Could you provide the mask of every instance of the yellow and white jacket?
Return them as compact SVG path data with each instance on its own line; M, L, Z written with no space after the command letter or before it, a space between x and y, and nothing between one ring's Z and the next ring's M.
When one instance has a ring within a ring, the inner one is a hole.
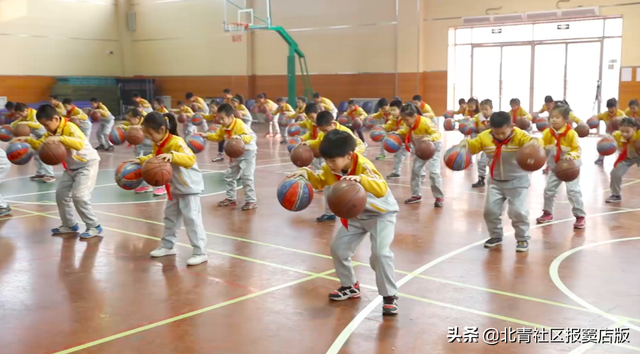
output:
M410 127L405 124L398 132L401 136L405 137L405 144L409 143L413 143L414 139L421 139L429 136L434 144L440 141L442 137L441 133L437 129L437 128L431 119L423 119L428 117L416 115L416 120L414 124Z
M26 122L27 125L33 130L43 130L44 128L38 121L36 117L37 110L36 112L36 110L32 108L28 108L28 114L26 118L22 117L12 122L10 125L13 129L18 123L22 122ZM41 133L44 134L44 131Z
M335 129L343 131L350 133L352 137L356 140L356 144L355 153L364 153L365 149L364 143L357 137L353 133L349 128L344 126L337 122L334 122L336 125ZM319 149L321 143L323 139L325 134L321 131L319 131L316 139L312 140L303 140L307 142L308 146L314 149Z
M423 101L421 101L418 107L419 107L423 114L422 115L426 117L432 118L432 119L436 117L436 116L433 110L430 105Z
M555 159L557 152L557 141L552 133L552 129L560 139L560 158L568 156L575 160L580 164L581 149L578 142L579 137L576 131L566 125L557 131L550 126L548 129L545 129L542 135L542 139L543 145L547 154L547 164L552 170L556 164ZM566 135L562 136L565 133L566 131Z
M206 134L206 139L212 141L219 142L223 140L227 140L234 136L240 136L242 141L245 143L245 151L250 150L257 150L257 143L256 145L257 138L256 134L239 118L234 118L234 119L230 126L227 127L223 126L219 127L215 132Z
M110 113L110 112L106 106L102 103L99 103L98 108L93 110L100 112L102 118L100 119L112 120L116 118Z

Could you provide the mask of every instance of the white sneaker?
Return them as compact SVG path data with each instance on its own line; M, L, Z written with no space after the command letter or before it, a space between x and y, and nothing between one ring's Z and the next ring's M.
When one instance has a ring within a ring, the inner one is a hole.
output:
M150 253L151 258L152 257L161 257L173 255L176 255L176 251L175 248L169 249L168 249L161 246L156 249Z
M200 264L208 261L208 257L207 254L194 254L188 259L187 264L191 266L199 265Z

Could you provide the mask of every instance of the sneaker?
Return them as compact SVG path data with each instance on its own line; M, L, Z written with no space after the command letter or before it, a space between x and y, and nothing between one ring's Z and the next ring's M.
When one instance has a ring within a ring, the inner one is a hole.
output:
M316 219L317 222L334 221L336 220L336 215L332 214L324 214L317 218Z
M619 195L612 195L606 199L605 202L608 203L616 203L621 202L621 196Z
M444 199L442 198L436 198L434 205L434 207L441 208L443 207Z
M84 232L80 234L80 238L86 239L88 238L92 238L99 235L103 232L103 228L99 225L93 228L87 228Z
M286 140L282 140L281 139L280 144L285 144L288 142Z
M485 187L485 178L479 177L478 181L476 183L472 184L472 188L480 188Z
M594 163L597 165L603 165L604 159L598 158Z
M527 241L518 241L517 244L516 248L516 252L527 252L529 248L529 245Z
M552 214L551 213L547 211L543 211L543 212L542 216L541 216L536 219L537 223L542 224L547 223L553 221L554 218Z
M576 229L584 229L585 227L586 221L585 217L576 217L576 221L573 226L575 230Z
M346 300L350 298L360 298L361 294L359 283L357 281L355 285L346 287L342 286L329 294L329 299L336 301L341 301Z
M150 256L155 258L173 255L176 255L177 252L176 252L175 248L169 249L161 246L154 250L155 251L150 252Z
M212 162L216 162L223 161L224 159L224 155L221 153L219 153L213 160L212 158Z
M241 210L246 211L256 209L258 207L256 202L247 202L242 206Z
M281 138L281 134L279 133L278 133L274 135L274 138Z
M420 203L422 200L421 196L413 196L410 198L405 200L404 202L405 204L409 204Z
M70 233L74 233L79 231L79 226L77 223L75 226L69 227L61 226L57 228L51 229L51 231L53 235Z
M380 160L378 161L382 160L385 160L386 158L386 156L381 154L382 155L378 155L375 159L376 160Z
M162 196L167 194L167 191L165 187L159 187L153 190L153 195L156 196Z
M228 198L223 199L225 200L220 201L217 205L219 207L223 207L236 206L237 204L236 200L232 200Z
M142 186L135 189L135 193L138 194L146 193L154 191L152 190L154 189L150 186Z
M95 147L95 150L100 151L104 151L105 149L106 148L102 145L98 145L100 146Z
M548 165L543 171L543 174L549 174L550 169Z
M502 238L489 238L486 242L485 240L484 247L487 248L492 248L501 244L502 242Z
M56 180L55 176L44 176L42 180L41 181L45 183L52 183L56 181Z
M383 302L382 311L383 315L394 315L398 313L398 297L399 296L395 295L393 296L389 296L383 297Z
M29 177L29 179L32 181L42 181L44 179L45 175L34 175Z
M12 210L11 210L10 206L8 206L4 208L0 208L0 217L5 216L10 214Z
M114 147L112 146L110 146L106 148L105 151L108 152L112 152L114 151Z
M400 178L400 175L396 173L392 173L386 177L388 178L386 179Z
M193 266L201 264L208 261L208 255L206 254L194 254L187 259L187 263L189 266Z

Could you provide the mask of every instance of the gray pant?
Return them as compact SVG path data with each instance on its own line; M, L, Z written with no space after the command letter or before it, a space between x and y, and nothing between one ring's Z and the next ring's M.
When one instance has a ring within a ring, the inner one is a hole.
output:
M92 208L91 200L91 194L95 186L99 169L99 161L94 161L89 163L85 166L77 169L64 171L56 191L56 200L59 212L62 222L62 226L68 227L72 227L78 223L74 219L72 204L74 205L77 212L87 228L93 228L99 225L97 218Z
M508 215L512 222L512 225L515 230L515 237L517 241L526 241L530 239L529 230L528 209L526 205L527 193L528 188L524 187L508 188L502 188L496 185L495 181L490 181L486 197L484 211L484 218L489 232L490 238L503 239L502 215L504 210L504 206L505 200L508 204Z
M113 118L109 119L101 119L100 124L96 133L99 144L100 145L106 148L114 145L109 141L109 135L113 127L115 122Z
M567 196L572 208L573 215L577 217L585 217L586 215L584 208L580 187L579 176L576 180L569 182L565 182ZM558 189L563 182L556 177L554 173L551 170L548 175L547 184L544 193L544 205L543 210L552 213L553 211L555 197Z
M237 180L240 178L243 188L245 196L245 202L248 203L250 202L255 203L257 200L254 183L254 176L256 161L256 157L257 151L253 150L246 150L242 156L236 159L232 159L225 176L227 190L226 191L226 197L231 200L236 200L237 196Z
M250 115L247 117L243 116L242 118L241 116L241 120L250 128L252 123L252 116Z
M165 205L164 230L162 241L162 247L169 249L173 249L177 241L177 233L183 221L187 235L193 248L193 255L206 254L207 238L202 219L202 211L200 198L199 194L186 195L176 194L172 195L173 200L167 200Z
M396 174L401 175L401 172L402 164L408 152L405 149L403 144L403 147L398 151L394 154L394 162L392 170L393 171L391 172Z
M34 159L36 167L36 175L47 176L54 176L53 167L42 162L37 151L35 151L34 155ZM32 133L36 139L40 139L46 132L45 128L43 127L40 129L32 129Z
M1 149L0 150L0 179L2 179L7 175L11 168L11 164L8 159L5 151ZM8 205L2 197L0 194L0 208L4 208L3 209L8 207Z
M78 123L80 123L79 127L80 129L88 140L90 140L91 131L92 129L92 125L91 121L87 120L82 120Z
M621 188L622 178L626 173L629 168L635 164L640 162L639 160L629 159L628 158L618 164L611 172L610 177L610 184L611 194L619 196L621 195Z
M443 198L444 196L442 189L442 181L441 174L440 159L442 152L442 142L434 142L436 151L433 157L427 161L419 158L413 154L413 164L411 174L411 182L410 180L412 196L421 196L421 186L422 180L421 176L428 161L429 171L429 175L430 185L432 193L435 198Z
M386 149L385 151L384 146L382 143L380 146L380 151L379 155L382 156L386 156Z
M478 177L484 179L486 178L486 174L488 161L488 158L485 152L481 152L478 156L477 161L477 167Z
M358 281L352 266L351 258L354 254L356 249L363 239L370 232L371 248L370 264L376 275L376 284L380 295L385 296L397 295L398 289L395 280L394 255L390 248L393 239L396 220L396 215L392 214L366 220L348 219L348 229L340 227L331 244L331 253L336 271L342 286L353 286Z

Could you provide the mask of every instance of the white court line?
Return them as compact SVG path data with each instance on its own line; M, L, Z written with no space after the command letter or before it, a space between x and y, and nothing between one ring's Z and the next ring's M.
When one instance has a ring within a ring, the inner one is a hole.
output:
M584 353L592 348L597 344L591 342L589 343L583 344L578 347L570 352L569 354L580 354ZM621 322L617 322L606 328L608 329L612 329L620 327L622 324Z

